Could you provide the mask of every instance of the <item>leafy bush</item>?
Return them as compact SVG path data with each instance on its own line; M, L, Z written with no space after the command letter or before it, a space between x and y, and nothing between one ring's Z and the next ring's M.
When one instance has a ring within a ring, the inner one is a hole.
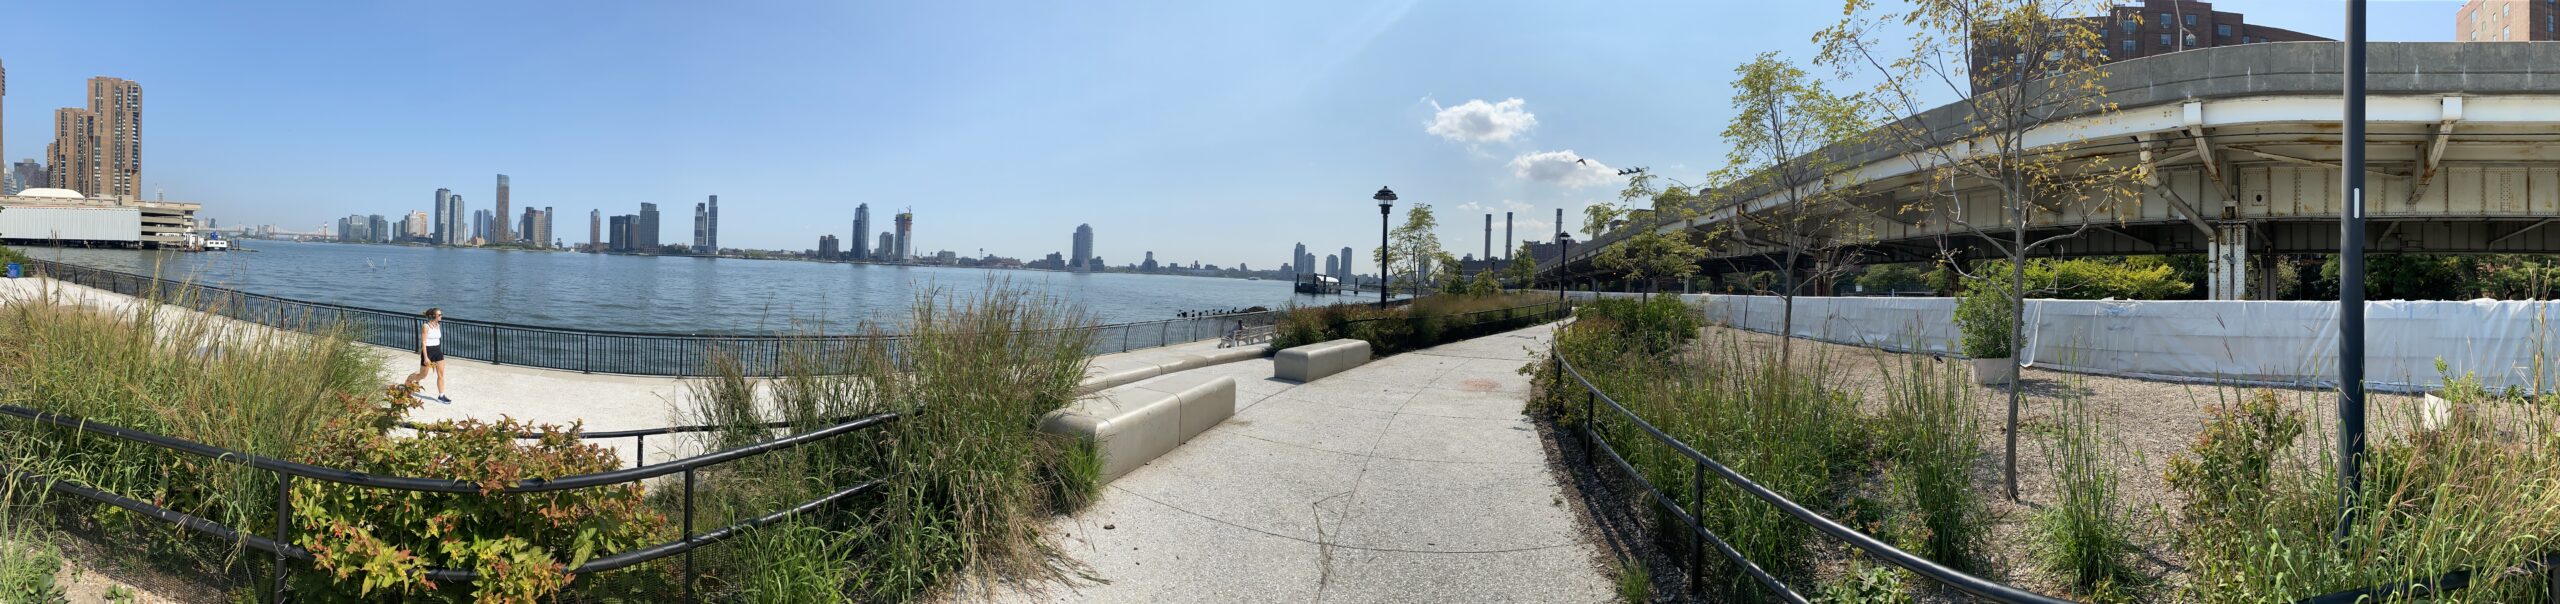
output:
M36 604L68 603L63 588L55 582L63 563L57 551L47 544L0 539L0 602Z
M1830 604L1902 604L1914 601L1904 588L1901 574L1896 567L1870 562L1862 557L1852 558L1846 570L1836 579L1825 583L1814 601Z
M642 489L637 483L563 491L502 495L489 492L523 481L608 471L620 467L619 454L608 448L580 443L576 429L505 420L493 423L470 420L431 425L414 437L392 437L373 427L374 417L351 415L304 454L306 462L373 475L456 479L480 485L482 493L417 493L306 480L293 487L297 545L313 551L315 568L327 577L306 576L300 588L307 593L345 599L417 598L527 603L547 600L571 581L568 570L594 557L646 546L667 533L665 520L642 505ZM425 569L437 567L471 569L481 573L481 579L469 585L440 585L426 578ZM409 387L395 385L385 395L393 401L413 401ZM541 434L539 439L517 440L518 433Z
M1291 308L1280 321L1268 350L1274 353L1287 348L1343 338L1370 341L1375 354L1383 356L1520 327L1551 319L1554 299L1544 295L1522 294L1446 294L1422 298L1407 305L1382 309L1363 303ZM1493 284L1488 276L1475 282L1490 288Z
M1624 298L1602 299L1582 306L1575 312L1581 320L1605 319L1604 329L1613 334L1634 350L1645 354L1656 355L1678 350L1697 338L1703 324L1698 313L1675 296L1650 296L1642 301Z
M2012 311L2013 299L2002 284L1985 281L1973 281L1968 284L1954 311L1954 320L1960 331L1962 352L1966 357L1976 359L2009 358L2013 353Z
M2272 390L2260 390L2244 397L2236 404L2211 408L2204 429L2187 453L2171 458L2164 478L2167 484L2187 497L2187 523L2212 523L2237 510L2257 509L2272 486L2270 482L2279 456L2305 430L2305 421L2301 414L2283 405Z

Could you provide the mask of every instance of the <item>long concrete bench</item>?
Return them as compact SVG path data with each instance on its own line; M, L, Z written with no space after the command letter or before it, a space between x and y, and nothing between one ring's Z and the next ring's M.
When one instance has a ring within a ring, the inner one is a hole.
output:
M1348 370L1366 363L1372 358L1371 346L1367 341L1355 339L1339 339L1330 341L1294 347L1282 350L1274 356L1275 378L1307 382Z
M1089 368L1087 377L1079 387L1078 394L1088 394L1169 374L1228 363L1260 358L1265 350L1261 348L1229 348L1203 354L1187 354L1164 358L1133 358L1126 360L1098 360Z
M1237 382L1231 377L1186 376L1176 375L1101 392L1081 399L1043 417L1039 428L1046 432L1070 435L1096 442L1104 464L1102 480L1107 483L1176 448L1235 414Z

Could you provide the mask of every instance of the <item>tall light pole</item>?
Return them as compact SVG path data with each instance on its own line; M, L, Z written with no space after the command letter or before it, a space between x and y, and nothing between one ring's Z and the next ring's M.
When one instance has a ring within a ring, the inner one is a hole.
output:
M2342 170L2345 199L2340 256L2339 358L2340 399L2337 412L2340 435L2338 466L2340 489L2341 522L2337 536L2342 545L2352 530L2360 486L2360 464L2365 442L2364 391L2361 381L2364 373L2364 196L2366 117L2366 0L2349 0L2346 5L2344 54Z
M1566 292L1569 288L1569 275L1566 271L1569 263L1569 253L1572 240L1570 234L1560 230L1555 237L1560 246L1556 269L1558 278L1559 303L1564 302L1567 296Z
M1380 295L1380 308L1386 308L1390 294L1388 284L1389 274L1390 249L1388 245L1389 222L1392 205L1399 198L1390 188L1383 186L1372 198L1377 201L1381 216L1381 245L1379 249Z

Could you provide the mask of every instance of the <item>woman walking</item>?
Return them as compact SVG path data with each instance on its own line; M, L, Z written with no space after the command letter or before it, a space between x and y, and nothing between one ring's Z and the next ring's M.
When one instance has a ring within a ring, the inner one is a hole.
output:
M422 325L418 340L420 344L419 355L421 367L405 380L405 385L414 390L429 371L434 371L437 396L433 400L450 405L451 401L445 394L445 371L443 365L444 355L441 349L441 310L436 308L431 308L423 312L426 322Z

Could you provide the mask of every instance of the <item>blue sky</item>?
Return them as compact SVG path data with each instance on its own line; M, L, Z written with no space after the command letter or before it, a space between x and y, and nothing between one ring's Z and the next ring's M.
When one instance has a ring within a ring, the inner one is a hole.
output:
M1158 260L1276 268L1301 241L1319 256L1348 244L1365 257L1377 239L1372 191L1384 184L1439 211L1443 241L1455 254L1480 251L1483 212L1520 211L1519 238L1544 237L1553 212L1613 198L1621 182L1565 168L1574 156L1693 180L1718 164L1732 67L1767 49L1808 61L1811 34L1839 17L1838 1L1620 3L1402 0L1389 2L682 2L577 0L533 2L28 2L12 6L0 54L9 72L4 153L11 160L42 155L53 108L78 104L84 78L105 74L139 81L146 89L145 189L204 204L225 226L267 224L304 231L350 213L395 215L429 208L433 189L453 187L475 210L492 206L495 173L511 174L514 204L556 207L560 237L582 243L589 209L628 214L650 201L666 210L665 241L688 238L690 204L720 194L724 246L811 249L820 234L848 236L854 204L870 203L879 224L893 208L914 207L919 248L1034 258L1066 248L1077 223L1095 226L1098 254L1118 265L1154 251ZM2450 40L2457 1L2375 3L2375 40ZM2226 0L2215 8L2247 13L2249 21L2335 37L2340 4L2325 0Z

